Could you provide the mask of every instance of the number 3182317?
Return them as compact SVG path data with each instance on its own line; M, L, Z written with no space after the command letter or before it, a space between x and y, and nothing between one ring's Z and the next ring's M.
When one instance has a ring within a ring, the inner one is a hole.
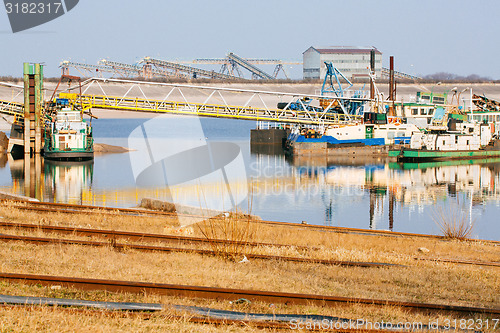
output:
M4 3L8 14L14 13L15 14L57 14L62 8L62 2L56 2L52 3Z

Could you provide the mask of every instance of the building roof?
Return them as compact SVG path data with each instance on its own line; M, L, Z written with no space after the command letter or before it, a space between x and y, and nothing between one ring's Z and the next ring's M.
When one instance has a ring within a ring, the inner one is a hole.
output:
M311 46L311 47L307 49L304 53L311 49L312 49L321 54L339 54L337 53L351 54L370 53L371 50L375 50L375 53L380 54L382 54L376 47L372 46L372 47L350 46L339 46L319 47L315 47Z

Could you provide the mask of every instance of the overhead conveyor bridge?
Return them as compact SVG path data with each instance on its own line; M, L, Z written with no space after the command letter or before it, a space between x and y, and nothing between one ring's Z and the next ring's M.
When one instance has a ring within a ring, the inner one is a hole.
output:
M240 57L233 53L230 53L226 56L231 60L235 62L235 63L251 72L254 75L262 79L272 80L276 79L274 77L266 73L255 66L246 60Z
M155 59L148 57L146 57L141 61L148 65L153 65L160 68L164 68L170 70L183 73L186 73L194 77L203 77L215 79L223 79L230 80L239 79L235 76L197 68L190 66L182 65L178 63L170 62L162 60Z
M92 78L83 83L86 88L81 97L81 102L84 110L93 109L100 109L186 115L205 117L237 119L305 125L339 125L360 120L360 116L356 116L333 112L336 98L314 95L213 87L163 83L150 83L138 81L112 79ZM24 107L22 103L0 100L0 114L14 116L20 120L24 116ZM152 99L146 95L147 90L142 88L146 85L161 87L165 90L166 95L161 99L156 96ZM63 92L58 96L80 103L80 98L78 94L69 92ZM116 90L107 89L116 89L116 85L110 86L104 83L118 83L125 88L130 87L122 96L116 96ZM323 108L316 107L310 108L310 100L318 100L317 105L322 104ZM131 96L134 89L138 90L141 97ZM346 100L369 101L364 99L342 98ZM279 108L275 107L279 101L284 107ZM100 89L100 93L95 93L95 88Z
M0 114L8 115L13 116L24 116L24 104L19 102L15 102L14 99L22 94L24 90L23 86L5 82L0 82L0 86L11 88L14 90L18 90L16 96L13 92L13 99L9 101L5 100L0 100Z
M3 114L14 116L24 116L24 105L21 103L12 102L8 101L0 100L0 113Z
M168 114L189 115L206 117L238 119L310 125L321 125L342 124L356 120L360 117L333 112L334 98L317 95L286 93L227 88L221 88L163 83L146 83L138 81L94 78L83 82L87 87L81 96L81 102L85 109L104 109ZM113 96L104 90L102 82L117 83L128 83L130 87L123 96ZM166 94L163 99L153 98L148 98L142 88L145 84L164 87ZM321 109L308 107L310 99L324 99L328 101L327 106ZM241 105L236 105L226 102L233 98L230 94L236 94L239 101L245 98L246 102ZM78 94L68 93L62 93L59 97L78 100ZM101 94L93 94L89 93L91 86L101 88ZM130 97L131 92L135 87L143 97ZM273 100L280 101L285 106L281 108L276 108L277 103ZM199 101L200 96L205 97L204 101ZM367 101L367 99L355 99L362 101ZM289 102L282 102L289 99ZM194 94L192 90L197 90Z

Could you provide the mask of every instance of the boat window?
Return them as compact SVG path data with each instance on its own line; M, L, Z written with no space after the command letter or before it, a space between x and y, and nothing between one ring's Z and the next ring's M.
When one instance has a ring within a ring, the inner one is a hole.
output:
M416 108L412 108L412 115L418 115L418 109Z
M433 103L438 104L444 104L445 102L444 97L433 96Z
M426 115L427 114L427 110L425 108L421 108L420 110L420 114L422 115Z
M430 100L430 96L428 95L422 95L421 98L422 102L429 102Z
M432 109L431 107L428 112L428 115L433 115L434 111L433 107Z

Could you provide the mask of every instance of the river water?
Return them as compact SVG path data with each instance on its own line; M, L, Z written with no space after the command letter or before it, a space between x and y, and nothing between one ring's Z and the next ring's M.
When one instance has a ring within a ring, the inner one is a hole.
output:
M168 190L168 197L190 199L190 205L212 206L207 196L214 198L227 209L239 202L238 208L268 220L325 225L431 234L441 234L438 221L460 220L473 225L473 238L500 240L500 160L468 161L401 165L381 159L362 160L364 159L288 158L276 146L250 146L250 130L256 127L254 121L186 118L166 116L167 125L150 128L151 119L98 119L93 121L95 142L131 147L131 138L148 130L150 138L167 138L166 145L175 146L177 152L199 145L193 141L203 141L219 147L239 147L239 154L223 174L232 185L212 186L210 195L192 187L183 195L176 184ZM124 207L136 207L143 197L166 198L159 179L157 187L138 183L137 170L145 163L140 144L135 151L130 153L96 155L94 162L80 163L41 163L39 176L33 170L29 184L25 181L23 160L14 160L5 156L0 159L0 190L32 196L44 201ZM234 198L217 200L218 194L222 197L226 188L230 188ZM192 119L196 119L194 133ZM32 170L37 168L33 162Z

